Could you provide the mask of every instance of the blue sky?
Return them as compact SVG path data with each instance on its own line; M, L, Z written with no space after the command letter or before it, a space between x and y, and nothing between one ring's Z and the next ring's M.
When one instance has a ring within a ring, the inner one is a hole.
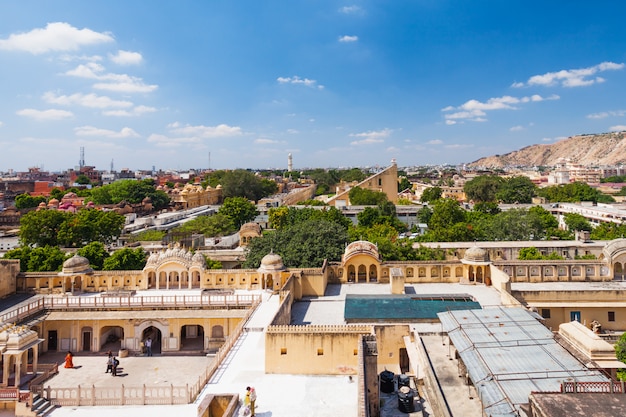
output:
M55 171L77 166L81 147L85 147L85 163L107 170L113 159L115 169L258 168L286 168L288 154L293 153L294 168L321 167L386 166L394 157L400 166L471 162L483 156L502 154L531 144L550 143L572 135L626 130L626 27L623 22L626 3L577 1L355 0L346 2L325 0L167 1L43 1L0 2L0 170L24 170L34 165Z

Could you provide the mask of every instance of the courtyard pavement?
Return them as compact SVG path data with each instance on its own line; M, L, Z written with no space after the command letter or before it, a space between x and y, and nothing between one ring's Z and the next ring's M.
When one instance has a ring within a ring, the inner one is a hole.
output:
M134 417L138 415L196 417L198 405L208 394L244 394L246 385L254 386L258 394L256 415L260 417L306 417L357 416L357 378L351 379L345 376L286 375L265 373L265 342L264 331L276 313L279 305L278 296L262 291L263 301L246 325L246 329L220 367L193 404L176 406L60 407L51 413L51 417L96 417L101 416ZM204 356L133 356L120 359L120 377L105 374L107 355L77 354L74 359L75 369L64 369L61 364L59 374L44 384L51 387L100 386L178 385L193 384L213 358ZM343 308L346 294L389 294L390 288L382 284L350 284L342 286L330 285L324 298L308 298L292 306L292 324L343 324ZM440 380L454 414L470 417L480 416L480 403L458 376L456 362L447 356L448 346L443 346L440 335L424 340L438 373L443 372ZM456 284L420 284L415 286L407 286L407 293L434 294L468 293L473 296L484 306L499 305L499 294L495 289L483 286L464 286ZM416 330L423 334L437 335L441 328L440 324L416 324ZM41 355L41 362L52 361L62 364L64 353ZM396 408L385 416L400 415L407 416L420 415L396 412ZM428 403L423 403L425 415L432 415Z

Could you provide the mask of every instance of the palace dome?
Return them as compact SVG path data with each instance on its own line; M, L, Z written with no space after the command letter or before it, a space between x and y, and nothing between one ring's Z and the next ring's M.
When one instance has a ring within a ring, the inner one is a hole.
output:
M343 261L346 262L350 258L357 255L362 254L371 256L377 259L381 259L380 258L378 249L376 245L370 242L362 240L353 242L346 246L343 256Z
M473 262L478 262L482 263L484 262L488 262L488 254L486 250L477 246L473 246L466 251L463 258L464 261Z
M272 251L261 259L261 264L259 270L266 272L276 271L280 271L285 269L281 255L276 254Z
M84 274L93 272L88 259L76 254L70 258L63 263L62 270L62 275Z

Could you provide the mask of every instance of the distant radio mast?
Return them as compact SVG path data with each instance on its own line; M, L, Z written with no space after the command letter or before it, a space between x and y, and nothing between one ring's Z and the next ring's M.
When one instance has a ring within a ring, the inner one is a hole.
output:
M85 164L85 158L84 153L85 149L84 147L80 147L80 153L79 166L80 168L84 168Z
M112 158L110 166L110 173L113 173L114 171L114 161Z

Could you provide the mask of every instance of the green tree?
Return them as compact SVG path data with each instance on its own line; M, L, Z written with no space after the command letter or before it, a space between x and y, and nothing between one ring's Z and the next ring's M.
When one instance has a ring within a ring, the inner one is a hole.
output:
M75 183L82 185L87 185L91 183L90 179L85 175L83 174L79 174L81 175L78 175L75 181Z
M347 170L340 172L340 180L347 182L360 182L364 180L367 176L362 169L358 168L352 168Z
M496 195L503 183L503 179L501 177L493 175L484 175L482 176L478 176L466 182L464 186L464 191L468 199L477 202L491 202L496 201Z
M465 222L466 218L465 211L462 209L457 201L453 199L445 198L447 199L440 199L435 201L432 207L433 212L428 225L430 229L444 229L456 223Z
M223 191L223 195L225 199L235 197L239 197L256 202L261 199L276 192L277 186L274 182L260 177L249 171L240 169L225 172L221 179L221 183ZM271 181L275 185L270 185Z
M173 230L177 232L196 233L202 234L206 237L213 237L229 235L237 230L233 221L230 217L224 214L221 211L216 214L211 216L201 216L191 220Z
M433 211L431 208L427 206L423 206L422 208L418 210L417 214L417 218L420 223L423 223L428 224L430 221L430 217L431 219Z
M328 204L323 201L314 199L310 199L302 201L298 203L297 204L297 205L302 206L328 206Z
M37 247L32 249L29 257L27 271L32 272L60 271L63 263L69 257L56 246L45 246L43 247Z
M425 189L422 194L420 198L420 201L424 203L425 202L433 202L441 198L442 194L442 189L437 186L433 186L435 187L430 187Z
M544 258L536 247L532 246L533 247L529 247L521 248L518 253L518 259L521 260L540 260Z
M324 220L336 223L347 230L351 225L351 221L343 215L341 211L333 207L321 209L316 209L308 207L302 208L282 206L270 209L268 214L270 223L274 229L282 229L291 227L299 223L310 220Z
M398 183L398 192L401 192L405 190L411 190L412 188L412 183L405 177L400 177Z
M350 189L348 194L349 196L350 204L355 205L377 205L383 202L388 200L386 194L382 192L374 191L358 187L354 187Z
M225 199L224 204L219 208L218 214L221 214L231 219L237 230L245 223L253 220L259 213L255 205L243 197L230 197Z
M579 214L575 213L566 213L564 216L564 221L567 226L568 230L573 231L591 231L592 227L589 221L583 216Z
M263 257L273 251L281 256L285 265L296 268L319 267L325 260L334 261L340 260L345 246L348 240L347 232L344 227L334 222L323 220L312 219L294 225L290 227L274 231L259 238L252 239L248 247L248 253L243 268L258 268Z
M28 246L21 246L16 248L9 250L4 254L3 259L16 259L20 261L20 272L28 272L28 262L32 248Z
M133 242L148 241L162 241L166 234L166 231L152 230L146 230L141 232L134 235L131 235L129 240Z
M104 260L103 270L140 270L144 268L147 260L147 255L143 249L140 247L135 249L125 248L116 251L109 257Z
M616 357L620 362L626 363L626 333L623 333L618 340L615 345ZM626 381L626 369L619 369L617 372L617 376L620 381Z
M152 204L155 209L159 210L168 206L170 201L168 195L164 192L156 189L152 180L145 179L140 181L132 180L121 180L105 186L95 188L91 190L91 200L96 204L104 205L111 204L117 204L123 201L133 204L140 204L146 197L151 199Z
M58 243L63 246L70 247L80 247L88 243L95 241L99 241L107 244L112 242L120 236L125 220L123 216L112 211L103 211L92 209L81 209L77 213L69 215L59 228L58 235Z
M527 176L516 176L511 178L510 178L503 181L495 195L496 199L508 204L512 204L516 203L523 204L528 204L532 202L532 199L535 195L537 187L535 185Z
M58 234L63 224L72 214L55 210L42 210L40 211L32 211L24 215L20 219L20 230L19 234L22 245L55 246L59 246Z
M89 260L91 268L95 270L103 270L105 260L110 256L103 243L96 241L88 244L78 250L77 254L86 258Z
M601 223L593 229L590 234L590 238L594 240L612 240L626 237L626 224L605 223Z
M495 202L479 202L474 205L473 210L479 212L491 215L495 215L499 213L501 211L498 204Z
M15 196L15 206L18 210L36 207L42 202L46 203L46 198L42 196L38 196L34 197L26 193Z
M611 197L603 194L599 191L582 182L576 182L572 183L541 188L537 189L537 195L544 197L547 201L552 203L561 202L577 202L588 201L596 203L599 202L612 202L615 200Z

